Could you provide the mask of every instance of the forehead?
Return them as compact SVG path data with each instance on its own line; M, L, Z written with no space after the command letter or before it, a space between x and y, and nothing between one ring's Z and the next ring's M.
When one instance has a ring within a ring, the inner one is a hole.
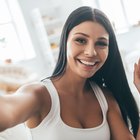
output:
M90 36L99 37L104 36L109 37L109 35L105 28L100 24L98 22L90 21L86 21L84 22L83 22L76 26L71 30L69 35L71 35L79 33L84 33Z

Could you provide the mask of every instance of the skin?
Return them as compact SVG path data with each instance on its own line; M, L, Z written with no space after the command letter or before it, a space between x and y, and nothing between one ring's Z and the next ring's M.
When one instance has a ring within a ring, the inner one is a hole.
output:
M134 83L139 93L140 93L140 60L139 58L138 63L135 63L134 66ZM137 140L139 140L140 138L140 127L138 131Z
M90 128L95 127L101 124L103 120L102 113L99 103L96 97L87 80L87 79L95 74L102 66L105 62L108 56L108 48L109 36L104 27L99 24L95 22L88 21L80 24L73 28L70 32L67 43L67 61L66 70L62 77L57 79L52 80L53 83L58 93L60 101L61 115L62 120L68 125L72 127L79 128ZM3 106L0 109L1 114L0 117L0 130L3 130L7 128L26 121L29 128L33 128L39 125L42 120L43 120L50 110L51 106L51 101L50 96L46 88L42 84L34 83L29 85L29 84L22 87L14 94L8 96L0 97L0 106ZM120 112L118 105L109 90L102 88L102 90L107 100L108 104L108 110L107 117L109 124L111 132L111 140L134 140L134 138L125 125Z
M135 63L134 66L134 83L136 87L140 94L140 60L139 58L138 63Z

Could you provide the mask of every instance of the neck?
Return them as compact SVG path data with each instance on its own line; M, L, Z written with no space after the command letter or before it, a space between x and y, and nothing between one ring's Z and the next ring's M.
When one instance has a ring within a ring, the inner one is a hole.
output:
M78 94L80 95L84 93L88 88L88 84L87 79L77 77L69 76L64 74L62 77L57 80L53 80L53 82L58 91L65 94L66 93L74 94L78 95Z

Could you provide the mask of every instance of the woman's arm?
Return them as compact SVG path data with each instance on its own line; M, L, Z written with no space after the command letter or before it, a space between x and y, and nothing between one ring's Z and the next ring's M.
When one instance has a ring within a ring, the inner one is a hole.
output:
M134 68L134 83L136 87L140 94L140 58L138 62L139 63L135 63ZM135 140L140 140L140 125L139 128L137 136L137 139Z
M139 128L136 140L140 140L140 125Z
M132 134L127 127L125 123L121 114L120 108L119 107L116 101L110 92L106 91L105 95L107 99L108 103L108 110L107 117L110 128L111 134L111 140L135 140L134 136Z
M40 85L36 84L31 84L33 85L27 85L20 88L16 93L9 95L0 96L0 131L2 131L6 129L14 126L20 123L24 122L29 118L35 114L39 109L41 106L41 94L38 94L39 92L41 93L41 89L42 89Z
M138 62L139 63L135 63L134 68L134 83L136 87L140 94L140 58Z

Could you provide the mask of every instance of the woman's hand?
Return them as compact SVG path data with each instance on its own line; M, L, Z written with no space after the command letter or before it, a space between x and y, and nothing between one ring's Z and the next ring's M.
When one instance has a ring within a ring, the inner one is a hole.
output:
M134 83L136 87L140 94L140 58L138 62L139 63L135 63L134 68Z

